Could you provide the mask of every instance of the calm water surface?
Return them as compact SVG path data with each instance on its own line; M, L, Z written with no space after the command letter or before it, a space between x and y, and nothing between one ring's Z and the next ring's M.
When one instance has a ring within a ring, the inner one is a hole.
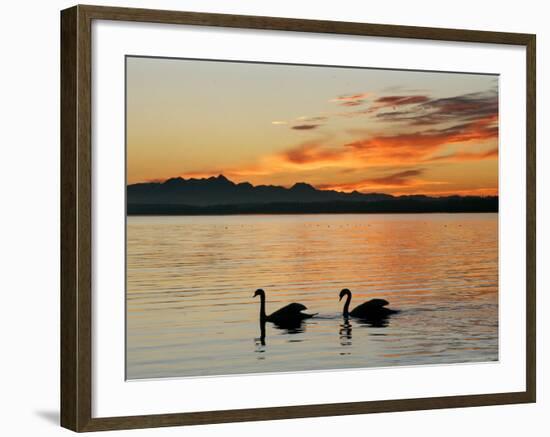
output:
M328 215L289 215L129 217L127 231L127 373L128 379L348 368L492 361L498 359L498 214L362 214ZM291 302L301 302L320 316L305 321L300 329L289 331L266 324L265 341L260 340L259 300L251 298L256 288L263 288L267 295L267 313ZM345 286L353 291L352 307L371 298L382 297L401 312L388 319L386 326L373 326L360 321L343 319L337 293Z

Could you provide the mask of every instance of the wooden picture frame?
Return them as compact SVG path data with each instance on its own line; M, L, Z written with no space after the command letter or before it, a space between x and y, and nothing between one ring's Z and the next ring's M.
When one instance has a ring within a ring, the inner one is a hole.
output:
M535 224L536 210L535 195L535 114L536 108L535 93L536 85L535 72L536 35L526 34L325 21L282 18L87 6L75 6L61 12L61 425L77 432L168 426L358 414L536 402L536 353ZM526 120L527 168L526 303L526 390L522 392L342 403L169 414L92 418L92 277L91 272L92 254L91 115L92 95L91 90L92 50L91 27L93 20L106 20L305 32L482 43L522 46L526 48L527 106Z

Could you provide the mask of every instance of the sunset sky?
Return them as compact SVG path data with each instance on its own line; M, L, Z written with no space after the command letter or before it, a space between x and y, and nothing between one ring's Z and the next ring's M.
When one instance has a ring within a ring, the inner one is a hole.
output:
M222 174L233 181L290 186L297 182L307 182L320 189L401 194L423 193L433 195L467 194L482 195L498 195L498 76L485 75L366 69L127 57L127 169L128 183L163 180L173 177L204 177Z

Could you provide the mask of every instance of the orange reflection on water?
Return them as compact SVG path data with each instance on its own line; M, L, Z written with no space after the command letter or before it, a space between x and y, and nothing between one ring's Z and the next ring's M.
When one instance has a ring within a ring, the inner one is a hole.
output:
M128 217L128 256L127 299L128 317L127 368L129 378L200 375L459 362L496 360L498 356L498 214L431 214L389 215L279 215L196 217ZM256 288L266 289L268 313L290 302L301 302L320 316L306 321L301 331L290 334L267 324L264 345L253 341L261 336L258 320L259 302L251 297ZM387 326L375 328L351 319L345 327L338 298L340 288L350 288L353 293L352 307L373 297L385 298L402 313L392 317ZM342 329L350 334L343 338Z

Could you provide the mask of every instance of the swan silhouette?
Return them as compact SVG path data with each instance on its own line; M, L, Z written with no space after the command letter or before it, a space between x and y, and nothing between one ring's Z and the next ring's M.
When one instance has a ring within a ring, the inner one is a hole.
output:
M390 303L384 299L372 299L359 305L349 312L349 308L352 297L352 292L346 288L341 290L339 297L340 301L345 295L347 298L343 310L343 316L346 318L350 316L353 317L368 320L378 320L387 318L388 316L400 312L386 307Z
M263 289L257 289L253 297L260 296L260 323L270 322L280 327L289 328L298 327L304 319L311 318L317 314L310 314L304 313L301 311L308 309L303 304L297 303L292 303L285 306L269 315L266 315L265 304L265 293Z

